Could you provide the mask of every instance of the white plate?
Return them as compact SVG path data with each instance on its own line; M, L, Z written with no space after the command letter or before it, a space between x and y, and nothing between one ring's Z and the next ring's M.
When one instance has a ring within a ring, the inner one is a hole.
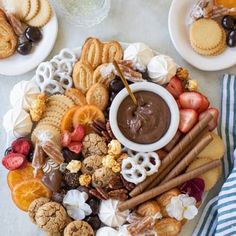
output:
M193 50L190 44L189 37L189 29L188 20L190 10L192 6L197 0L173 0L170 8L168 21L169 27L169 32L173 43L176 49L181 56L188 62L195 67L201 70L208 71L216 71L225 69L230 67L236 64L236 48L227 48L223 54L216 56L205 57L198 54Z
M57 36L58 30L58 24L56 15L54 10L51 18L47 25L42 28L42 31L43 37L41 41L33 47L32 52L31 54L24 56L17 53L17 52L12 56L8 58L0 60L0 74L10 76L20 75L30 71L36 67L38 66L38 64L45 60L45 58L49 55L51 51L54 46Z

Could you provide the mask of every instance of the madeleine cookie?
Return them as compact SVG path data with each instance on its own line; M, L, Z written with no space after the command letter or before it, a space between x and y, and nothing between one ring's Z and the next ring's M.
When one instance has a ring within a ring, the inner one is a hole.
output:
M75 65L74 67L72 76L75 88L79 89L84 93L86 93L93 83L93 69L91 65L89 63L78 61Z
M157 222L154 227L155 232L159 235L157 236L176 236L180 233L182 226L181 222L176 220L177 219L169 218L164 218L162 219L157 221Z
M38 0L30 0L30 9L28 13L24 18L24 21L28 21L32 19L32 18L36 16L39 11L40 7L40 1Z
M2 10L1 12L0 25L0 36L1 34L0 41L0 59L6 58L14 54L17 44L17 38L12 27L8 22L6 18L5 14Z
M205 188L204 191L208 191L214 187L214 186L217 182L221 174L221 167L217 167L199 176L199 178L203 179L205 184ZM189 166L186 171L187 172L191 171L212 161L212 159L205 157L206 158L202 158L194 160Z
M211 19L201 19L197 21L196 21L191 25L190 30L190 37L191 45L193 45L200 49L206 50L209 49L213 49L220 45L222 41L222 33L223 33L222 29L219 24L215 21Z
M39 3L40 7L38 12L34 17L27 21L26 22L29 26L36 27L42 27L48 23L50 19L52 14L52 10L50 4L48 0L39 0Z
M93 74L93 84L97 83L101 83L108 87L111 80L113 80L115 77L114 68L112 63L106 63L97 67Z
M225 146L223 140L216 134L217 133L211 132L206 135L210 134L213 138L212 142L206 146L200 154L198 154L198 158L202 158L207 157L213 160L215 160L223 158L225 151Z
M74 103L75 105L82 106L87 104L86 98L85 97L81 90L74 88L70 88L66 90L65 95L71 99Z
M137 210L137 213L141 215L142 216L154 216L158 213L160 213L161 216L161 209L157 202L153 200L149 201L148 201L140 205L139 206Z
M100 83L96 83L89 89L86 95L86 99L88 104L94 105L98 107L100 110L104 111L106 108L108 104L109 97L109 93L107 88L102 84Z
M113 62L115 60L117 61L122 59L123 57L123 50L119 42L115 41L110 41L108 42L103 44L102 61L102 63L106 63Z
M76 221L74 221L68 224L64 230L64 236L94 236L94 232L92 228L87 222L78 220Z
M82 49L81 56L80 60L83 62L89 63L93 69L94 69L102 63L102 56L103 46L102 42L98 39L94 38L88 38L85 42Z

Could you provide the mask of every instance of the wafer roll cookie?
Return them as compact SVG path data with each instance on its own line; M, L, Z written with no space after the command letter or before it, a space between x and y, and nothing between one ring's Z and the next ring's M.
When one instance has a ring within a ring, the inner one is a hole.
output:
M139 205L140 204L149 200L165 192L182 184L187 181L197 177L202 174L212 169L220 166L221 165L221 161L220 160L216 160L211 162L192 171L181 175L161 185L143 193L126 201L119 204L118 208L120 211L124 211L128 209L132 209Z
M165 183L171 179L172 179L177 176L189 166L189 165L206 146L213 140L212 136L209 134L200 140L200 141L182 160L164 179L161 183L161 184Z
M129 195L133 197L141 193L152 183L156 185L155 181L158 176L173 160L185 150L188 145L192 143L195 138L207 127L209 122L211 121L213 117L209 112L203 119L198 122L195 126L176 146L165 158L162 162L162 163L158 172L149 177L144 181L138 185L136 187Z

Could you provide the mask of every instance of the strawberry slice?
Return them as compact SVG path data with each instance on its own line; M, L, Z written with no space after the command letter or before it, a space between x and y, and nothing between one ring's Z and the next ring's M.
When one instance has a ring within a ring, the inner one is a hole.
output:
M184 88L180 79L176 76L174 76L170 81L168 85L167 84L166 88L176 99L179 98L180 95L184 92Z
M71 136L71 140L77 142L81 142L83 139L85 135L85 130L83 126L81 125L77 125L73 132L72 132Z
M16 139L16 140L12 142L11 146L12 150L13 153L17 153L21 154L25 156L27 156L32 148L32 143L29 139L25 138L20 138Z
M195 110L191 109L181 109L180 112L180 117L179 130L184 133L186 133L191 129L192 129L195 124L197 123L198 119L198 114Z
M204 112L199 115L199 120L200 120L208 113L210 113L213 117L213 119L209 122L208 127L209 125L209 130L212 131L216 128L218 124L219 110L215 108L210 108L208 109Z
M71 142L71 133L68 131L64 131L62 135L61 136L61 140L60 140L62 148L63 147L68 147L68 146Z
M9 154L5 156L2 160L2 162L3 166L9 170L14 170L18 169L24 164L26 159L24 155L16 153L9 153Z
M77 154L79 154L81 152L82 148L82 143L80 142L71 142L68 146L69 150Z

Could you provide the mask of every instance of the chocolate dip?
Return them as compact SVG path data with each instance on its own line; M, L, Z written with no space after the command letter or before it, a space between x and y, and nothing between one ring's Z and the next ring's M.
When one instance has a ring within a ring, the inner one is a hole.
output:
M120 130L126 138L136 143L145 144L150 144L155 142L162 138L169 128L171 116L169 108L165 101L158 95L152 92L146 91L139 91L134 93L138 103L136 107L129 95L122 102L118 110L117 116L117 120L118 124Z

